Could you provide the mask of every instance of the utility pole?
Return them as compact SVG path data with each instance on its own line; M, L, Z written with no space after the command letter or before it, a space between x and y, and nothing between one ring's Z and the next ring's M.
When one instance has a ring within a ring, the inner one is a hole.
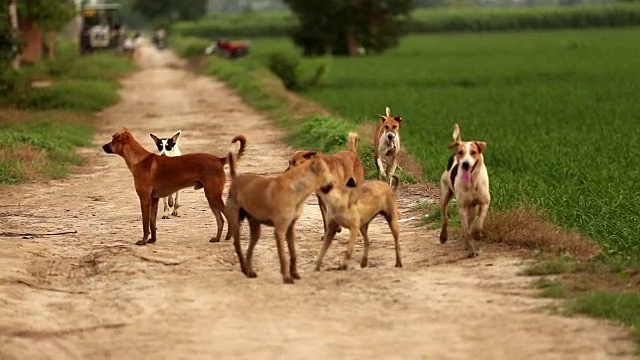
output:
M9 16L11 24L11 28L14 34L18 34L18 25L17 8L16 4L17 0L8 0L8 8ZM15 71L19 70L20 66L20 56L18 46L14 44L13 48L14 52L14 58L12 62L12 66Z

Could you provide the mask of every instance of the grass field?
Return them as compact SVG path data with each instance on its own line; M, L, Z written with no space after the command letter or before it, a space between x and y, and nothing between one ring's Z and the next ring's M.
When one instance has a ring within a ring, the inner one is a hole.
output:
M503 209L524 204L544 209L551 218L569 229L576 228L597 240L608 253L636 257L640 255L640 187L637 183L640 171L633 163L640 155L638 118L640 85L640 49L637 45L640 29L602 30L413 36L403 39L400 47L383 56L352 59L333 59L325 87L307 92L308 96L355 123L374 122L386 105L406 119L403 125L403 143L423 164L426 177L434 181L439 178L450 152L446 149L454 122L460 123L463 139L484 139L488 144L486 159L490 174L494 209Z

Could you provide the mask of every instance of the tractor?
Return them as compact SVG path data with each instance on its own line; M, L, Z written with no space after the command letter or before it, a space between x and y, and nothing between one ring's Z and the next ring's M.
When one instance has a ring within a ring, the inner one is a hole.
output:
M80 33L80 53L83 55L97 50L106 49L118 49L124 37L124 33L120 18L120 4L110 3L89 3L84 0L81 7L81 21L82 23Z

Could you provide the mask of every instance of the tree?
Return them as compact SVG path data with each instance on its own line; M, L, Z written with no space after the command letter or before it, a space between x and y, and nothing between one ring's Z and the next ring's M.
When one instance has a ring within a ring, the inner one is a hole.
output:
M134 0L132 7L134 11L138 12L149 19L167 18L173 20L195 20L205 15L207 7L207 0Z
M371 51L381 52L398 44L398 39L402 33L403 25L408 15L415 5L413 0L326 0L320 1L298 0L282 0L299 19L299 26L293 29L291 33L294 42L303 48L306 55L336 54L341 55L356 55L358 48L362 46Z

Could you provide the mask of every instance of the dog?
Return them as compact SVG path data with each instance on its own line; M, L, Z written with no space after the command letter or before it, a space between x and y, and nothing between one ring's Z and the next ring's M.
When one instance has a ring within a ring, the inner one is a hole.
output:
M449 159L447 168L442 175L440 183L441 187L441 196L440 203L443 220L440 236L440 242L445 244L448 236L447 232L448 218L447 214L448 204L454 194L458 203L460 218L462 225L466 249L470 258L480 255L473 243L471 229L479 209L480 214L478 220L477 227L473 234L474 238L479 239L483 233L483 225L490 205L489 179L483 156L486 150L486 143L479 141L469 141L465 142L461 141L459 126L455 124L453 134L453 143L448 146L449 149L456 149L455 153Z
M378 172L378 178L381 180L387 180L391 184L394 175L398 164L398 158L400 147L400 136L399 132L403 119L401 116L391 116L390 108L386 106L386 116L378 115L381 121L378 123L374 138L374 153L376 165Z
M395 244L396 260L395 267L402 267L399 240L398 208L396 202L395 193L399 183L399 178L395 174L391 179L396 181L393 187L384 181L377 180L366 182L356 188L337 184L330 188L325 187L321 188L320 196L327 206L328 225L326 226L322 249L317 260L315 270L319 272L324 257L336 233L336 224L349 228L350 232L350 237L346 254L339 269L346 270L352 255L357 238L358 230L362 235L364 242L364 252L360 265L365 268L368 264L369 243L368 230L370 222L379 214L383 215L388 224L393 236Z
M149 134L154 141L160 155L172 157L182 155L178 143L178 139L182 131L179 131L170 138L159 138L153 134ZM170 208L174 208L170 215L178 217L179 199L179 195L180 191L176 191L175 193L163 198L163 206L164 206L162 219L170 219L169 214Z
M220 158L210 154L196 153L173 157L162 156L151 153L142 147L127 129L123 129L112 136L111 142L104 144L102 148L107 154L117 154L123 158L133 176L135 188L140 200L143 228L143 238L136 242L136 246L156 242L156 222L159 199L170 195L181 189L193 186L197 190L203 188L210 207L216 218L217 226L217 234L209 241L216 242L220 240L224 220L221 214L225 214L225 208L222 198L222 194L226 181L223 165L227 162L227 157ZM246 150L246 138L242 135L237 135L232 139L232 143L240 142L240 147L237 154L239 159ZM229 232L227 238L231 237Z
M233 234L235 250L241 265L242 272L249 278L258 277L252 266L253 251L260 235L261 224L274 227L275 236L283 282L287 284L293 284L294 279L300 279L297 269L297 262L294 242L295 238L295 223L301 215L305 199L311 194L317 191L324 186L331 186L333 179L329 168L322 158L316 157L277 176L270 177L252 174L236 174L236 164L232 153L228 153L228 159L231 181L226 206L226 212L230 230ZM244 219L248 219L250 230L250 239L245 260L240 245L240 226ZM284 250L284 244L286 238L290 257L288 268Z
M347 137L347 150L340 151L332 155L328 155L314 151L296 151L289 160L289 165L287 171L308 161L313 158L318 157L322 159L328 166L337 183L354 187L360 185L364 180L364 170L357 152L357 144L360 136L354 132L350 132ZM320 196L317 195L323 221L323 228L326 227L326 217L327 209ZM340 232L340 227L337 231Z

